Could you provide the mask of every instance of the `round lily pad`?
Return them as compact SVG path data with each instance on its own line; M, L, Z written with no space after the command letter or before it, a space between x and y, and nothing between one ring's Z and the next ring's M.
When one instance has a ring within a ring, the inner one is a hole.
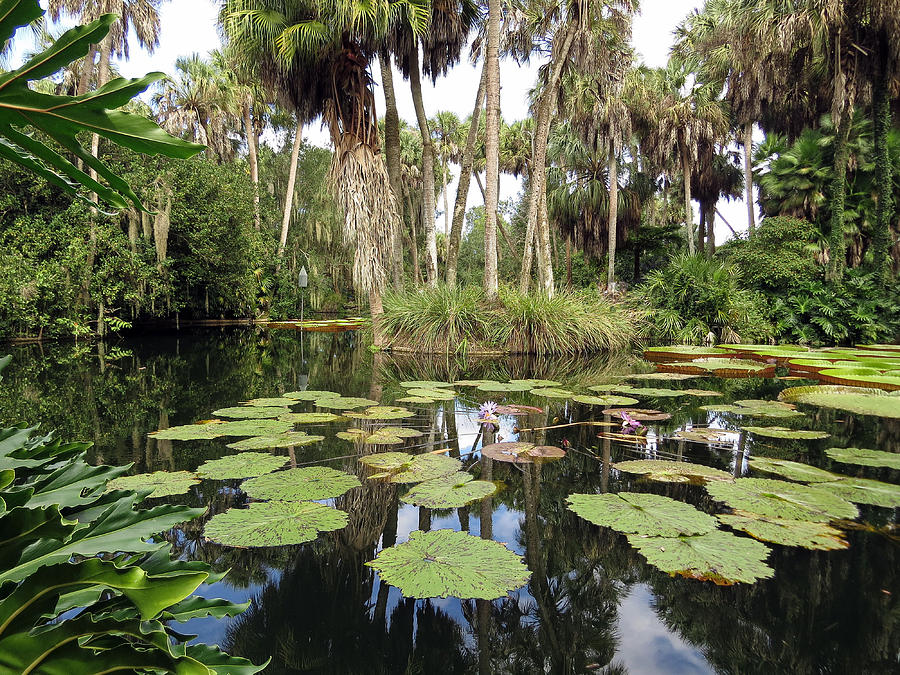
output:
M329 391L311 390L299 391L285 393L283 396L290 399L305 401L316 401L327 398L342 398L339 393Z
M779 396L784 401L792 403L799 403L848 411L856 414L867 415L900 419L900 396L875 389L867 389L834 385L819 385L804 387L794 387L783 390Z
M415 415L415 413L403 407L389 406L376 406L367 408L363 412L355 411L344 413L347 417L366 420L384 420L401 419L411 417Z
M409 397L426 398L432 401L441 400L452 400L457 397L454 390L434 389L426 389L418 388L408 390Z
M224 545L238 547L260 547L294 545L315 540L320 532L339 530L347 525L348 515L343 511L313 502L272 501L251 503L247 509L230 509L211 518L204 528L204 535L207 539Z
M742 430L761 436L783 439L806 440L818 440L830 437L829 433L821 431L791 429L783 427L773 427L745 426Z
M271 397L269 398L257 398L246 402L246 405L257 407L282 407L296 405L297 400L289 397Z
M775 365L762 363L755 361L727 358L702 358L687 362L661 363L657 366L659 371L668 372L676 372L688 374L714 374L721 377L772 377L775 372Z
M749 460L749 466L754 469L768 473L775 474L792 481L808 483L820 483L832 481L839 479L839 475L807 464L786 460L760 457Z
M700 376L691 374L668 372L652 372L654 373L633 374L629 375L627 379L651 380L672 381L680 381L692 379L696 379Z
M346 397L341 396L329 398L314 400L317 407L346 410L363 407L377 406L379 402L368 399L352 397Z
M258 419L275 418L290 411L285 407L256 407L248 405L222 408L212 412L213 416L238 419Z
M765 561L770 551L768 547L758 541L718 530L714 530L703 535L672 537L646 537L634 534L627 535L629 543L639 551L650 564L670 574L711 581L719 585L728 585L736 583L753 583L758 580L774 576L774 571Z
M646 493L621 492L614 494L573 494L568 497L568 508L581 517L597 525L609 527L619 532L655 536L673 536L703 534L716 529L716 519L688 504L667 497Z
M327 467L306 467L285 470L251 479L243 482L240 488L253 499L285 501L320 500L338 497L360 484L358 477Z
M510 382L512 384L527 385L528 389L543 387L556 387L562 385L558 381L546 379L536 379L533 378L529 379L511 379Z
M422 432L410 428L394 427L384 427L371 432L360 429L356 429L352 428L337 434L339 438L356 442L360 442L377 445L384 444L398 444L403 443L405 439L422 436Z
M622 413L626 413L633 419L640 421L662 421L670 419L672 415L668 413L657 410L627 407L625 408L611 408L603 410L603 414L618 417L622 417Z
M724 412L753 417L786 418L801 417L803 413L796 410L794 405L780 401L748 400L740 400L727 405L716 405L700 406L701 410L713 412Z
M197 470L197 474L202 478L221 480L250 478L270 473L282 467L286 462L288 458L275 456L268 453L250 452L243 452L204 462Z
M458 380L453 382L453 386L472 387L477 387L484 383L495 382L492 380L482 380L469 379L465 380Z
M702 443L720 443L731 442L735 432L722 429L706 428L708 429L699 429L681 430L677 431L673 434L673 438Z
M698 397L714 397L723 396L722 392L711 390L697 389L690 388L679 390L681 394L686 395Z
M420 381L410 381L400 382L400 386L409 389L438 389L449 388L453 386L451 383L442 381L428 381L422 380Z
M191 424L170 427L166 429L149 433L150 436L159 440L210 440L225 435L218 430L223 424Z
M858 516L858 509L850 502L836 495L831 488L833 484L820 484L809 486L779 480L755 478L738 478L733 483L715 482L706 485L706 489L715 500L723 502L731 508L771 517L792 520L806 520L816 522L826 522L838 519L852 519Z
M508 592L525 585L531 573L518 556L500 543L451 530L435 530L430 532L412 531L407 542L382 550L375 559L365 564L378 570L383 582L399 588L405 597L416 598L450 597L483 599L490 600L505 596Z
M351 428L344 431L339 432L335 435L339 438L353 442L360 442L366 439L371 434L363 429Z
M846 448L838 448L834 447L826 450L826 454L832 459L839 462L866 466L883 467L900 470L900 453L872 450L868 449Z
M298 447L313 444L324 440L324 436L314 435L310 435L303 432L288 431L280 434L260 436L248 438L234 443L228 444L227 447L240 450L251 450L268 449L290 447Z
M544 409L534 406L514 404L509 404L507 405L501 405L497 407L496 412L497 414L502 415L525 416L531 414L539 414L544 412Z
M620 405L625 406L637 404L638 400L630 397L614 395L600 396L584 395L572 396L572 400L576 402L588 405L615 406Z
M900 507L900 486L870 479L848 477L832 482L820 484L823 489L827 489L833 494L855 503L872 505L887 508Z
M360 462L374 469L382 471L396 471L411 463L416 456L407 453L399 452L386 452L362 456L359 459Z
M117 490L129 490L140 491L150 489L154 490L146 498L155 498L187 493L191 486L200 482L195 474L185 471L168 472L163 470L150 473L139 474L128 476L121 476L108 482L106 486L106 491Z
M236 420L215 425L216 431L218 435L229 436L243 436L247 437L274 436L290 431L293 426L290 422L286 422L268 419L262 420Z
M486 381L477 386L478 391L497 393L523 392L531 390L531 386L523 383L504 383L492 381Z
M573 396L573 392L565 389L553 387L542 387L540 388L535 388L530 390L531 394L542 397L547 398L565 399Z
M726 350L721 348L692 345L672 345L664 346L652 347L644 351L644 358L651 362L691 360L703 356L711 357L725 354L729 354Z
M460 472L463 464L458 459L445 455L428 453L415 456L409 464L402 467L402 470L391 477L391 483L405 484L421 482Z
M655 398L673 398L687 395L680 390L652 387L638 387L626 385L616 385L613 391L623 394L644 398L648 397Z
M730 473L708 466L686 462L680 462L664 460L632 460L617 463L613 465L616 469L629 473L644 474L651 480L666 482L689 482L698 480L725 481L730 481L734 480Z
M815 550L834 550L848 548L849 544L845 540L841 531L823 523L775 518L770 518L756 514L741 512L731 514L720 514L716 516L721 522L737 530L741 530L759 540L780 545L800 547Z
M425 397L421 396L408 396L401 398L397 399L397 402L406 403L412 403L427 404L434 403L435 399Z
M481 448L481 454L496 461L521 464L526 463L531 463L538 459L557 459L565 456L565 451L561 448L550 446L539 446L526 442L502 442L486 445Z
M279 416L277 420L298 424L327 423L339 421L345 421L345 417L331 413L319 412L307 412L301 413L289 412Z
M464 472L458 472L420 483L401 498L406 502L429 508L454 508L461 507L471 502L493 494L496 490L496 485L488 481L474 480L471 474Z

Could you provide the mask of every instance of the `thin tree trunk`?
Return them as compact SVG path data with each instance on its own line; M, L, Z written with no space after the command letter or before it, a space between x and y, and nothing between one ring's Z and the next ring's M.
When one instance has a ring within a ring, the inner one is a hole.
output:
M469 188L473 169L475 144L477 140L480 118L480 112L484 105L486 73L486 66L483 66L474 108L468 132L465 149L462 157L459 180L451 224L446 270L446 280L448 285L452 287L456 284L459 251Z
M292 210L297 167L299 152L302 141L302 122L298 119L292 148L287 187L286 189L278 253L279 263L282 259L287 240Z
M889 87L887 72L888 47L886 34L882 31L879 35L879 47L876 53L877 64L876 79L873 96L875 175L877 194L875 226L872 238L874 272L877 278L885 282L889 279L891 270L890 259L890 223L893 211L892 174L887 138L892 122Z
M691 160L688 149L685 146L682 150L682 165L684 188L684 200L685 212L684 216L685 228L685 235L687 242L690 255L694 255L695 251L693 232L692 206L691 201L691 186L690 182L692 173Z
M411 245L410 247L412 260L413 270L414 285L418 285L421 281L421 272L419 264L417 234L416 222L418 218L418 213L414 213L412 201L410 196L407 192L406 199L410 218L411 240Z
M701 201L699 203L699 219L697 231L697 246L700 253L706 253L706 226L707 214L705 202Z
M715 212L715 214L719 216L723 221L729 229L734 236L737 236L737 233L727 220L716 207Z
M488 19L485 64L486 74L486 130L485 141L486 163L485 243L484 291L488 300L495 300L498 295L499 286L498 275L497 243L499 156L500 106L500 79L499 60L501 5L500 0L488 0ZM472 122L478 123L477 119Z
M89 89L91 77L93 73L94 63L97 53L97 45L93 44L89 46L89 50L83 61L83 65L76 91L76 95L80 95L86 93Z
M546 201L546 190L543 190L540 198L539 209L538 226L535 231L536 239L538 271L540 290L550 298L554 293L554 281L549 223L547 216Z
M715 225L715 204L709 204L706 209L706 232L709 256L711 257L715 254L716 248L716 243L714 227Z
M250 101L249 99L244 102L243 109L243 116L246 133L245 134L248 147L248 156L254 193L253 195L254 205L254 227L259 232L261 225L258 159L255 132L251 115Z
M384 338L382 324L382 319L384 312L382 302L381 292L375 283L372 283L368 292L371 316L372 318L373 344L375 347L380 348L384 346Z
M846 254L846 244L844 236L843 218L845 209L846 181L846 175L848 155L848 142L850 127L850 110L842 113L835 140L834 177L832 182L830 199L831 213L829 241L830 255L829 263L826 272L826 278L830 280L837 280L843 277Z
M567 235L566 240L566 285L569 290L572 286L572 242L571 237Z
M442 188L443 196L445 235L445 267L447 261L449 258L449 229L450 225L449 214L449 208L447 190L447 182L448 164L445 158L442 163Z
M753 124L749 122L744 125L743 135L744 155L745 202L746 202L748 217L748 235L752 238L755 231L755 208L753 194L752 144L752 140Z
M608 170L609 176L608 243L608 267L607 290L615 293L615 262L617 238L617 207L618 195L617 160L614 143L610 145L609 166Z
M410 86L418 124L423 143L423 218L425 238L426 264L427 283L434 288L437 284L437 252L434 222L435 216L434 163L433 143L423 103L419 65L418 43L414 38L410 54Z
M399 112L398 112L389 52L383 48L379 53L379 58L385 102L384 125L385 123L384 144L386 165L390 183L395 199L399 202L402 194L401 175ZM395 291L401 291L403 286L403 261L401 233L399 227L404 221L400 219L397 226L392 233L392 255L391 260L393 283Z

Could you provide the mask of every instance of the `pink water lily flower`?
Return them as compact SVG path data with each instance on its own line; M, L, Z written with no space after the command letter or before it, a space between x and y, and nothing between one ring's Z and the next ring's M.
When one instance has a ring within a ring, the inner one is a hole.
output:
M637 433L639 429L641 429L645 426L639 421L630 416L626 411L621 411L620 414L622 418L622 433Z

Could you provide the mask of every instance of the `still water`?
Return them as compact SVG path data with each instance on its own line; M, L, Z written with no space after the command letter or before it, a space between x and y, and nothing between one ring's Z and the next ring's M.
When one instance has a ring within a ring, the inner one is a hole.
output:
M361 476L364 485L332 502L350 514L349 526L306 545L263 549L232 549L203 540L202 531L206 519L247 501L236 481L203 481L185 495L153 501L207 506L209 514L169 534L178 554L230 571L224 580L198 592L252 605L237 618L194 620L181 628L257 662L271 658L270 673L897 673L900 669L900 592L895 510L861 506L860 527L849 530L847 551L812 551L773 545L769 560L775 578L730 587L668 575L648 565L619 533L592 525L565 508L569 494L623 491L652 492L683 500L711 513L721 509L696 485L649 482L611 468L611 462L644 458L680 458L751 476L746 460L754 456L789 458L844 473L898 483L900 471L831 463L823 449L834 446L900 451L900 421L808 408L803 427L832 433L824 442L767 439L735 433L731 442L708 445L665 438L692 424L736 429L741 418L700 410L699 405L743 399L773 399L789 382L778 380L691 379L690 386L724 393L714 401L691 397L642 400L641 405L672 413L672 419L649 424L648 443L638 444L597 437L599 426L562 425L589 420L605 421L601 408L523 393L489 394L463 388L455 401L408 405L417 416L399 422L425 433L389 450L448 447L478 477L499 482L496 495L455 510L430 510L403 503L397 486L369 481L355 457L371 450L334 436L350 424L337 422L303 429L326 437L320 444L281 451L296 466L325 465ZM134 463L133 472L194 470L206 460L229 454L228 439L176 442L148 438L150 431L207 419L215 409L300 389L325 390L392 403L405 395L401 380L548 378L578 389L651 367L634 356L544 359L497 358L477 361L371 355L352 332L334 334L229 330L131 338L109 345L35 345L7 348L15 355L0 386L0 426L27 420L70 440L93 440L93 463ZM500 600L408 600L365 565L383 548L405 541L413 530L459 529L504 543L523 558L532 574L528 584ZM544 412L501 419L498 439L515 440L521 426L523 439L569 448L563 460L520 466L479 460L478 404L488 399L539 406ZM314 410L312 403L301 403L294 411Z

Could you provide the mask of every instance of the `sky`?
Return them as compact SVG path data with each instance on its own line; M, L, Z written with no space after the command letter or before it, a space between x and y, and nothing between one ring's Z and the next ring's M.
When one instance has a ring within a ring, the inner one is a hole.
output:
M151 71L173 72L176 58L196 52L203 55L221 44L216 30L217 0L170 0L161 6L161 43L151 55L137 45L133 38L130 61L118 63L122 75L130 77L140 76ZM677 23L692 10L703 5L702 0L642 0L641 13L634 19L633 40L635 48L644 63L652 67L665 66ZM471 114L481 71L464 60L433 86L428 78L423 78L423 97L428 117L439 111L452 111L462 118ZM528 113L528 92L534 84L538 61L521 67L508 59L501 64L501 110L505 120L523 119ZM401 118L414 123L415 115L408 85L395 71L394 83ZM720 202L718 208L738 232L746 229L746 208L742 200L728 203ZM306 128L304 136L311 144L328 145L327 134L317 122ZM504 175L501 179L501 199L514 198L521 188L520 180ZM717 244L725 241L730 236L730 229L717 217L715 231ZM376 97L378 114L383 115L384 103L380 91L380 70L375 64L373 74L377 86ZM474 180L469 195L469 205L482 202ZM452 208L456 192L456 180L450 183L448 200ZM435 219L440 232L444 227L444 216L440 212ZM443 200L439 195L437 207L442 208ZM695 201L695 223L698 218Z

